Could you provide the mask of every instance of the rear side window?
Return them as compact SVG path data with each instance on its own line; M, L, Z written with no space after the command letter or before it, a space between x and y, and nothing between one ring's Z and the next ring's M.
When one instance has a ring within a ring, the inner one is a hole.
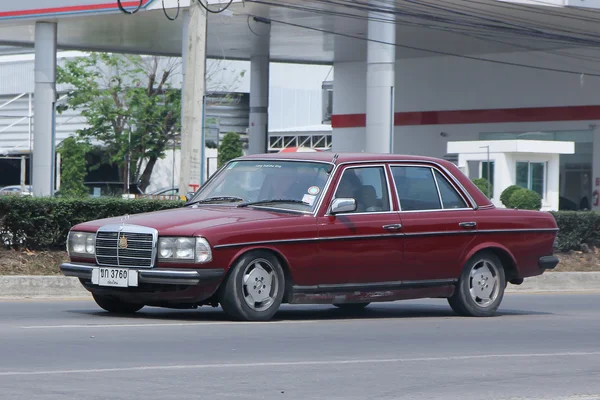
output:
M437 210L442 208L439 195L432 171L430 167L405 166L391 166L397 193L400 202L401 210L406 211L431 210Z
M422 211L448 209L455 209L468 208L467 204L461 196L444 175L438 171L430 167L412 166L392 166L391 168L397 193L402 211Z

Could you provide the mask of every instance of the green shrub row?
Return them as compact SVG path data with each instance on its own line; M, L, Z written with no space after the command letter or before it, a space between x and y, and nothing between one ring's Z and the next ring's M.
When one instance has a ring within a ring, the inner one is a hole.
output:
M71 227L82 222L99 219L180 207L185 203L181 201L173 201L138 199L100 198L71 199L67 198L39 198L12 196L0 196L0 244L13 248L26 248L32 250L65 249L66 237Z
M600 213L593 211L559 211L555 212L551 212L554 216L559 228L558 241L558 252L564 252L575 250L582 250L582 245L595 246L600 245Z
M71 227L79 223L99 219L181 207L184 203L180 201L149 200L145 199L129 200L110 198L86 199L38 198L10 196L0 196L0 244L13 248L26 248L31 250L64 249L67 235ZM600 213L589 211L559 211L552 212L560 229L558 237L558 251L580 250L583 243L592 246L600 245Z

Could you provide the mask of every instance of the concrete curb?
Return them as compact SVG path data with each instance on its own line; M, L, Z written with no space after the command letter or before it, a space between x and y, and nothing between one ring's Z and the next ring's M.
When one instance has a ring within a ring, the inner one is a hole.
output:
M90 293L84 289L77 278L60 276L0 276L0 299L41 298L80 298L90 297ZM569 292L600 291L600 272L548 272L543 275L526 279L522 285L513 285L509 284L506 290L507 293L558 292Z
M506 290L507 293L516 292L538 292L591 291L600 291L600 272L547 272L542 275L525 279L523 285L513 285L509 284Z
M49 298L82 297L89 297L90 293L83 288L78 278L59 276L0 276L0 298Z

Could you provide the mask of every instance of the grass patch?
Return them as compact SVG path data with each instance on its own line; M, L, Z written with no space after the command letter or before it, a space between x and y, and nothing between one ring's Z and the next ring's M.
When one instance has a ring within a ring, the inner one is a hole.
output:
M573 251L566 253L560 253L556 255L560 258L560 262L554 271L555 272L595 272L600 271L600 254L597 248L594 248L587 252L579 251Z
M62 275L59 268L61 263L68 260L67 251L30 251L10 250L0 249L0 275Z

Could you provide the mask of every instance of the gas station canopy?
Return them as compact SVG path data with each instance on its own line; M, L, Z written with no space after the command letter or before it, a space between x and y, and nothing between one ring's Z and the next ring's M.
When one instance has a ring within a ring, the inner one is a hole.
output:
M248 20L254 16L261 16L271 20L270 44L270 60L274 62L325 63L362 60L366 59L368 14L362 8L351 6L362 2L319 0L244 1L235 0L224 13L209 13L207 55L211 58L250 60L253 34ZM178 12L178 0L143 0L139 12L129 15L120 11L116 0L22 0L17 2L5 2L0 11L0 45L34 46L35 21L58 22L58 49L90 50L180 56L183 25L182 10L190 6L189 0L179 0L179 16L173 21L165 16L165 11L172 19ZM468 8L469 14L489 15L491 20L529 21L532 32L538 26L557 26L570 31L600 32L600 26L595 19L580 18L581 10L576 8L565 8L562 0L551 7L553 0L529 1L527 5L489 0L453 0L402 3L403 14L396 15L397 59L439 55L446 53L465 55L513 52L521 46L522 51L552 49L573 46L554 39L505 29L501 31L485 33L476 26L483 21L467 17L460 18L468 25L456 26L457 10ZM227 5L227 0L213 0L208 7L215 10ZM123 0L123 4L130 12L138 6L139 1ZM428 12L436 14L435 22L423 16Z

